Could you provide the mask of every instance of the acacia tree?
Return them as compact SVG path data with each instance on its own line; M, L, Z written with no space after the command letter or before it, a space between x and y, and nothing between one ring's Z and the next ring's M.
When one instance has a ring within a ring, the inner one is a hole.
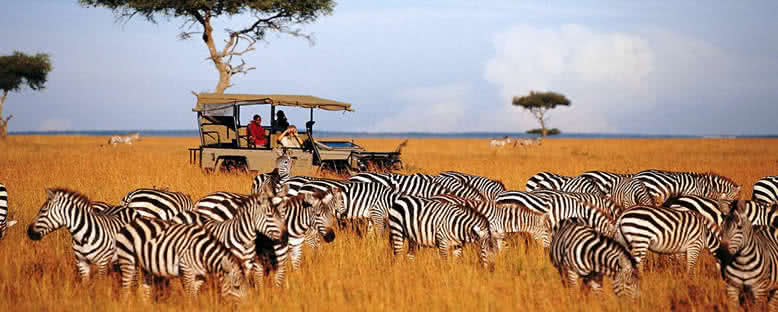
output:
M235 0L231 1L217 0L78 0L82 5L88 7L102 7L110 9L122 20L128 20L135 16L140 16L155 24L158 17L184 18L183 28L190 30L198 28L194 31L185 31L179 34L179 39L190 39L195 33L200 35L209 52L209 58L220 76L214 92L221 93L230 86L231 79L234 75L254 70L255 66L250 68L242 58L240 64L233 64L233 57L241 57L245 54L254 50L256 42L263 40L269 32L283 33L303 38L313 43L311 35L297 28L292 28L292 25L313 23L319 16L331 14L336 2L332 0ZM214 39L214 32L212 22L218 17L231 17L248 13L253 16L252 23L240 29L226 29L227 37L223 46L218 49Z
M8 124L13 115L3 118L2 112L5 101L10 91L20 91L25 84L32 90L40 90L44 88L47 80L47 75L52 69L48 54L40 53L32 56L16 51L12 55L0 56L0 88L2 91L0 98L0 138L4 138L7 136Z
M523 108L527 110L540 122L542 134L543 137L547 136L547 130L545 126L548 117L547 112L559 105L569 106L572 103L564 95L550 91L546 92L530 91L529 95L519 97L515 95L512 100L512 104Z

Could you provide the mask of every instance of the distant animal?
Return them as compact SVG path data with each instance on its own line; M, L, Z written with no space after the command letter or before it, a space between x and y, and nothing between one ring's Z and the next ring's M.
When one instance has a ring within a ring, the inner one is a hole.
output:
M518 142L519 145L524 147L536 145L541 145L542 143L542 138L538 137L531 139L520 139Z
M0 239L2 239L9 228L18 222L15 220L8 221L8 194L6 189L4 185L0 183Z
M117 135L113 136L109 139L108 144L115 146L119 144L129 144L129 145L133 144L133 141L139 141L140 139L140 134L137 132L130 134L121 136Z
M507 136L506 136L502 138L504 139L492 139L489 144L490 147L503 147L512 143L513 141L512 139Z

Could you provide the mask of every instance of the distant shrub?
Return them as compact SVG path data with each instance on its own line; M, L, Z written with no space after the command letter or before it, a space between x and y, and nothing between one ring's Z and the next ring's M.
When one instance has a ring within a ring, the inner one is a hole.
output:
M561 133L561 132L562 131L557 128L551 128L553 129L548 129L547 132L548 135L557 135ZM526 131L526 133L531 134L535 134L539 135L542 134L542 129L538 128L534 129Z

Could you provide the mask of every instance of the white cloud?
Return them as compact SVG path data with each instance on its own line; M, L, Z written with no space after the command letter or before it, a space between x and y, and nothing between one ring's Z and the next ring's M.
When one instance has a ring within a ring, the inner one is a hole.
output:
M56 119L46 119L40 123L39 131L59 131L72 130L72 123L70 120Z
M452 84L448 85L429 87L422 87L402 90L398 96L398 102L405 103L396 113L378 122L371 131L390 131L399 132L416 131L425 132L470 131L470 129L462 129L461 125L466 119L467 100L472 91L471 86L464 84Z
M508 104L512 96L528 94L530 90L550 90L565 94L573 102L570 108L555 109L549 126L576 132L610 132L639 131L633 123L642 118L660 120L663 112L658 104L667 105L666 99L687 94L703 87L724 87L729 82L724 78L734 68L731 60L719 49L703 41L666 31L654 31L631 33L597 31L581 25L566 25L555 28L539 28L520 24L495 36L495 55L486 63L484 75L488 81L498 86L501 99ZM534 128L537 122L524 112L519 119L523 129ZM507 107L502 114L513 110ZM496 116L497 123L502 118Z

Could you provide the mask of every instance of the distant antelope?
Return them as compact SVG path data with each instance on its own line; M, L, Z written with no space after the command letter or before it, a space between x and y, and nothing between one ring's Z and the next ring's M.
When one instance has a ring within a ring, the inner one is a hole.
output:
M118 144L127 144L131 145L134 141L139 141L140 139L140 135L138 132L134 133L122 136L113 136L109 139L108 144L115 146Z

